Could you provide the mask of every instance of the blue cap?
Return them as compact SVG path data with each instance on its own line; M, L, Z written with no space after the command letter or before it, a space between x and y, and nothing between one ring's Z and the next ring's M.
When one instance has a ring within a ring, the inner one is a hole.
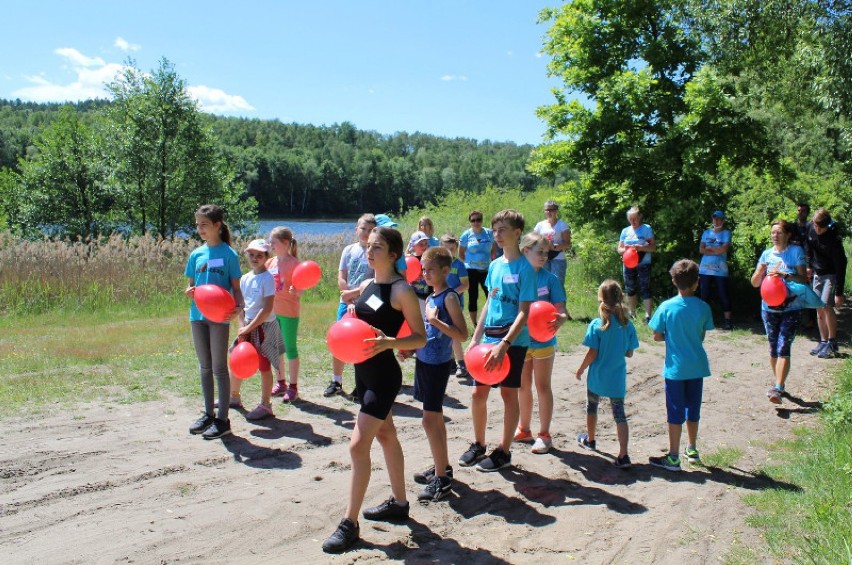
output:
M717 210L712 213L711 217L716 218L725 219L725 215L723 211L719 210Z
M376 224L377 227L389 227L393 228L398 227L398 223L394 222L388 215L384 214L375 214Z

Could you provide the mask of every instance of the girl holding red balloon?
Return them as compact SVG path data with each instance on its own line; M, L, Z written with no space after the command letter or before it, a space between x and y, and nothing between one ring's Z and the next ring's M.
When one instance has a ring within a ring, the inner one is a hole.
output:
M224 211L217 205L203 205L195 213L196 230L204 244L191 253L185 269L185 276L189 279L185 294L192 299L190 319L193 341L198 359L204 407L204 414L189 428L190 434L201 434L206 439L215 439L230 433L229 411L230 385L228 362L229 321L242 309L243 298L239 286L241 272L238 255L230 245L231 237L229 229L224 220ZM218 410L214 418L214 376L219 397ZM196 294L196 287L202 287L206 291L221 288L225 292ZM215 298L202 301L202 297L209 295Z
M292 402L298 398L298 383L300 364L297 343L300 309L300 298L304 288L309 288L304 283L294 287L294 273L300 264L298 257L298 244L291 230L285 227L277 227L270 231L269 240L271 249L274 255L267 263L267 268L274 278L275 284L275 293L273 309L284 342L286 358L281 357L280 362L279 379L272 388L272 396L281 396L284 402ZM290 382L288 387L286 377L287 373L289 368ZM319 271L318 265L315 270Z
M402 372L392 350L414 350L426 344L424 323L416 295L395 267L395 263L403 254L403 241L399 232L393 228L377 227L370 234L367 242L366 257L375 277L362 282L355 308L356 317L372 326L375 337L362 339L363 349L367 358L355 364L356 391L361 400L361 409L357 416L350 443L352 466L349 499L346 514L333 534L323 542L323 550L332 553L339 553L351 547L359 538L358 516L369 484L371 469L370 451L374 439L378 440L382 448L390 480L392 495L383 504L363 510L365 519L390 521L407 520L409 509L405 490L403 453L395 428L391 409L402 384ZM403 338L396 338L404 321L411 328L411 334Z
M274 381L272 367L278 368L278 361L283 353L284 348L279 327L273 316L273 304L275 292L275 280L266 267L269 256L269 245L264 239L255 239L248 244L244 251L252 270L241 277L240 285L245 300L245 308L240 317L240 327L237 338L231 353L231 398L239 403L241 382L259 370L261 374L261 402L245 416L249 420L260 420L274 415L271 405L271 393ZM237 357L237 345L243 342L249 342L254 348L257 359L245 357Z
M795 227L785 220L777 220L771 224L770 234L773 245L761 254L751 280L752 286L761 288L762 305L761 314L769 343L770 365L775 383L767 392L768 400L775 404L781 404L790 367L791 346L800 321L801 310L805 307L804 300L798 295L788 292L785 281L807 283L806 258L802 247L788 244Z
M557 341L555 337L559 327L567 321L566 296L563 285L556 274L543 268L547 261L551 247L550 240L535 231L522 236L520 249L536 273L537 300L531 306L527 325L529 329L531 339L524 363L519 394L520 418L518 429L514 437L515 442L532 443L531 453L544 454L550 450L552 443L549 427L552 419L554 402L551 381ZM533 380L538 398L540 423L538 435L534 438L531 432L531 424L533 405Z
M653 305L650 285L651 275L651 254L656 251L657 246L652 228L647 224L642 223L642 215L638 207L634 206L627 213L627 218L630 225L623 229L620 235L617 251L622 257L624 266L623 271L624 286L628 299L631 318L635 313L638 303L638 294L642 296L645 313L645 324L650 320Z

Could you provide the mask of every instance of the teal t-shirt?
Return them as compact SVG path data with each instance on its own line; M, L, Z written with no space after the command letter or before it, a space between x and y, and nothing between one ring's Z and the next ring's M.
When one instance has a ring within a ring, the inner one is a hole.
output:
M649 327L655 332L664 334L666 347L663 375L668 380L685 380L710 377L709 361L703 346L703 342L706 331L714 329L711 308L704 302L695 296L685 297L677 296L664 302L658 307L649 323Z
M566 294L564 288L558 278L552 273L544 269L540 269L536 272L536 300L542 300L554 304L566 302ZM540 349L556 345L557 341L556 336L545 342L540 342L530 337L530 343L529 347L532 349Z
M194 285L198 286L206 284L213 284L224 288L230 292L233 292L231 281L240 279L241 273L238 254L231 246L225 243L210 248L205 244L191 252L184 272L186 277L194 280ZM190 321L201 321L205 319L193 300L190 309Z
M588 389L599 396L613 398L624 398L626 394L626 378L627 366L625 356L627 352L639 348L639 343L635 328L630 319L623 327L615 316L612 316L610 325L605 331L601 329L603 322L600 317L595 319L589 324L583 342L584 346L597 350L597 356L594 361L589 367L587 385Z
M797 274L797 267L801 265L807 265L804 250L799 245L790 245L780 252L771 247L763 252L758 261L757 266L766 265L767 272L777 269L780 273ZM788 299L781 307L769 307L765 301L761 301L761 309L764 311L775 312L784 312L803 309L808 307L801 294L790 292L788 295Z
M503 257L493 260L489 267L485 283L489 291L489 300L484 323L486 327L501 327L510 326L515 320L519 311L519 303L523 301L530 302L536 301L536 282L535 271L523 255L517 259L510 262ZM528 347L530 343L529 331L525 325L512 345ZM490 338L486 336L483 341L487 343L494 343L499 342L500 338Z
M719 255L702 255L699 270L699 274L703 275L718 276L728 276L729 272L727 262L727 253ZM731 243L731 231L724 229L718 232L711 228L704 231L701 238L701 243L705 243L705 247L716 248Z

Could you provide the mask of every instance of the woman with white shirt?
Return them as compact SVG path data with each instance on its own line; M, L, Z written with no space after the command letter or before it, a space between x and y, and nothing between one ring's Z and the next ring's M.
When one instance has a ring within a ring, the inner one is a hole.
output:
M558 204L552 200L547 200L544 205L546 219L537 223L533 231L543 236L551 242L551 249L548 259L543 268L556 275L564 289L567 264L565 253L571 246L571 234L570 227L563 221L558 218Z

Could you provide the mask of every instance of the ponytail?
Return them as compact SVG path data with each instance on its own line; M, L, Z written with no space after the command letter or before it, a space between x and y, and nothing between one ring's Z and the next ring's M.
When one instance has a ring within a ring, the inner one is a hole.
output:
M229 228L224 219L225 214L223 209L217 205L213 204L207 204L202 206L196 211L196 215L204 216L213 223L220 223L219 235L221 240L228 245L231 246L231 233Z
M280 241L288 241L290 245L289 255L295 258L298 258L298 245L293 233L289 228L279 226L271 229L269 236L269 240L276 239Z
M626 325L628 318L627 312L623 303L624 296L620 285L615 281L611 279L606 279L600 286L598 290L599 310L599 315L603 322L601 326L601 331L605 331L610 327L612 314L614 315L622 326Z
M221 224L220 233L220 237L227 245L231 246L231 233L228 225L223 221Z

